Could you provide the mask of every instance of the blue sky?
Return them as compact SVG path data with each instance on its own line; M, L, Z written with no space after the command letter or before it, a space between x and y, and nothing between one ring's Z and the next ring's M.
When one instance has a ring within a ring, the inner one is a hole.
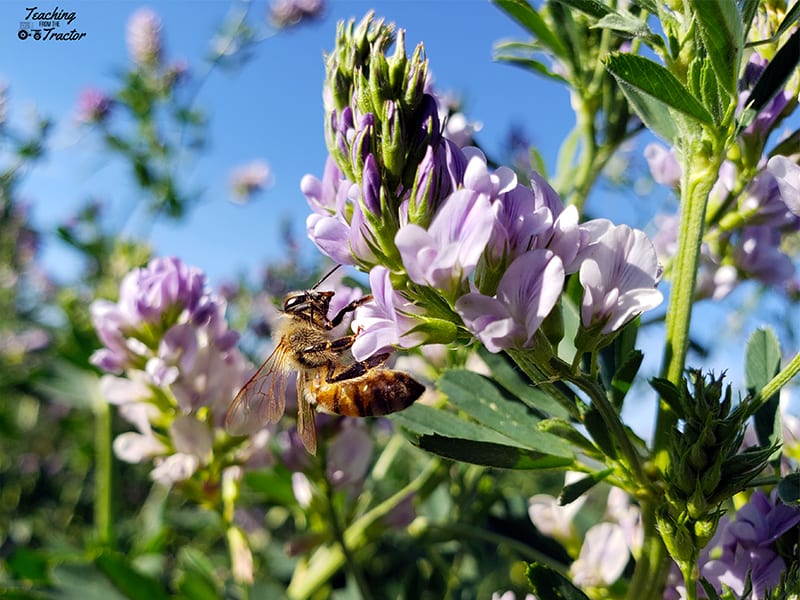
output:
M203 190L201 201L179 225L163 220L145 232L139 219L134 234L146 233L159 254L173 254L204 269L215 283L245 272L252 276L262 263L282 256L279 233L282 219L290 219L300 237L304 239L304 220L308 210L298 186L304 173L321 175L326 155L322 125L321 91L324 74L322 53L332 47L337 20L363 16L373 6L378 14L406 29L408 50L420 41L424 43L438 90L455 92L463 99L468 115L484 124L477 139L490 150L498 147L512 123L522 124L552 166L558 144L573 124L566 90L513 67L492 61L493 45L498 39L523 36L520 28L486 0L407 0L390 2L332 1L322 21L279 34L258 46L254 59L234 73L215 71L204 85L196 103L210 117L210 143L202 159L186 167L181 176L194 188ZM83 39L71 42L19 40L16 34L29 6L51 11L56 5L29 0L0 2L0 79L9 85L10 122L20 127L34 110L56 121L47 160L27 177L22 192L31 204L35 222L47 232L66 219L89 197L107 203L109 224L119 229L129 223L127 208L138 200L127 173L105 159L95 136L75 122L75 104L82 88L115 89L115 75L126 65L125 24L140 2L74 1L57 6L77 14L67 31L87 32ZM149 5L162 17L167 58L188 60L195 74L203 70L202 59L207 53L212 36L233 5L228 1L207 0L198 2L168 1ZM275 186L244 207L229 202L228 179L230 168L257 158L265 159L274 170ZM58 245L48 241L44 257L57 273L70 273L72 262ZM250 4L251 21L259 22L267 12L266 1Z

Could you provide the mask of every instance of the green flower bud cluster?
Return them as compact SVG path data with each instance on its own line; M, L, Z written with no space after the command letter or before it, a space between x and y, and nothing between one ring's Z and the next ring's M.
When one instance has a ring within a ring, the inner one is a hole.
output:
M428 63L421 43L409 57L406 52L404 30L395 31L394 25L376 19L371 11L356 25L354 20L339 23L335 48L326 58L325 98L326 102L326 140L328 148L341 172L352 182L362 185L367 156L372 155L380 176L381 209L390 208L395 209L402 195L413 187L418 166L425 154L427 146L439 136L437 110L432 98L425 99L425 87L428 75ZM367 206L374 215L377 206ZM392 43L395 49L389 56Z
M750 449L740 452L747 416L747 403L743 402L733 407L731 386L723 384L724 373L717 378L712 374L705 375L699 370L690 370L679 388L665 379L653 379L651 384L679 418L679 425L674 429L669 451L670 461L665 473L665 498L658 515L658 523L669 552L680 566L693 564L700 549L705 546L714 534L721 512L720 506L723 502L744 489L751 480L765 468L776 446Z

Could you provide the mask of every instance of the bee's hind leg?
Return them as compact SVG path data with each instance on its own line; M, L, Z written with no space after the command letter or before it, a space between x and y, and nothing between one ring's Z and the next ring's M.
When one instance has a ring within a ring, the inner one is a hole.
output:
M341 323L347 313L352 312L357 308L373 299L373 295L366 295L351 302L340 310L330 322L331 324L331 328L335 327Z
M360 376L364 374L368 371L381 365L389 358L390 353L380 353L372 356L362 361L356 362L335 374L333 365L329 365L326 377L326 382L330 383L352 379Z

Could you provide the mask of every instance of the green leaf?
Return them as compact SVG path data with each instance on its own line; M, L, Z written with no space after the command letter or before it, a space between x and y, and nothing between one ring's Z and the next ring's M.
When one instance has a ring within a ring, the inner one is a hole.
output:
M699 26L701 36L709 60L720 84L730 98L736 97L738 76L744 42L742 24L742 18L735 0L688 0L693 10L693 17Z
M786 32L800 20L800 1L796 1L792 7L785 15L784 18L776 31L774 38L778 38Z
M644 356L640 350L632 350L626 358L620 365L615 374L611 382L611 397L612 403L615 407L620 408L626 395L630 389L641 366Z
M47 555L40 551L22 547L13 551L6 561L6 567L13 575L15 579L23 580L29 583L35 583L45 585L49 584L49 561Z
M533 591L537 598L542 598L564 600L589 600L589 598L569 580L554 570L540 563L529 563L526 574Z
M654 0L634 0L634 3L649 12L655 14L659 11L656 3Z
M754 394L760 391L780 370L781 352L779 343L772 329L757 329L750 337L747 344L745 359L745 382L749 393ZM759 442L763 446L770 445L780 440L781 431L780 422L780 414L778 409L779 397L777 393L770 398L763 399L763 404L755 411L755 427Z
M788 475L780 481L777 488L779 497L781 501L788 505L800 503L800 472L796 472Z
M495 60L506 62L512 65L520 67L557 82L566 84L567 80L563 77L551 71L546 65L535 59L507 54L502 54L496 53Z
M562 4L574 8L589 15L599 19L614 11L612 8L597 0L554 0Z
M547 25L542 17L529 3L524 0L493 0L496 5L512 18L515 20L544 45L548 48L558 57L564 57L567 51L561 41L552 33L551 28Z
M713 117L706 109L684 86L676 77L665 68L651 60L631 54L618 53L607 56L605 66L617 80L626 96L638 111L644 109L651 112L654 108L653 104L672 109L704 125L714 125ZM659 114L640 114L647 125L651 126L646 119L664 118L663 111ZM663 123L658 122L658 126L662 127Z
M215 583L214 565L210 559L197 549L185 546L179 550L178 560L180 567L180 574L177 580L177 586L182 595L188 600L212 600L219 598L221 594Z
M597 410L592 408L584 415L584 425L597 446L605 455L613 459L617 457L617 450L609 431L608 427Z
M657 392L662 400L666 402L679 419L686 419L686 412L684 409L680 391L674 384L665 378L653 378L649 381L652 388Z
M167 600L169 596L165 590L158 581L135 570L121 554L112 552L105 552L95 559L95 564L121 593L131 600Z
M445 437L437 434L420 436L418 445L423 449L449 459L490 467L498 468L528 470L564 468L573 464L573 459L549 455L527 449L495 443Z
M749 32L758 7L760 0L743 0L741 6L741 10L743 30L743 39L748 39Z
M506 398L494 383L482 375L463 369L453 369L445 372L436 384L448 398L451 403L479 423L507 437L520 447L558 456L569 457L573 455L571 446L560 438L540 430L537 425L540 419L531 413L526 404Z
M770 158L777 155L788 156L800 153L800 129L793 132L778 143L776 145L769 153Z
M479 350L479 355L489 368L492 374L494 381L511 394L536 411L549 416L565 418L569 416L569 411L544 391L538 387L504 354L500 353L496 354L489 352L482 346Z
M584 436L567 420L558 418L553 418L540 421L539 426L541 430L558 436L572 444L574 447L579 448L589 455L596 458L602 458L597 448L589 439Z
M649 44L656 46L663 47L663 40L658 35L654 34L645 21L638 17L626 11L615 11L607 14L600 19L592 28L597 28L608 29L620 33L627 34L631 37L641 38Z
M485 426L463 419L452 413L421 404L415 404L401 412L392 414L389 418L419 437L437 434L447 437L509 445L515 445L514 441Z
M558 499L561 506L565 506L576 500L596 485L602 481L612 473L614 469L607 469L599 472L590 474L575 482L564 487Z
M749 96L744 105L745 109L737 125L739 130L746 128L758 114L775 96L783 87L788 78L793 75L800 61L800 29L798 29L778 51L764 70Z

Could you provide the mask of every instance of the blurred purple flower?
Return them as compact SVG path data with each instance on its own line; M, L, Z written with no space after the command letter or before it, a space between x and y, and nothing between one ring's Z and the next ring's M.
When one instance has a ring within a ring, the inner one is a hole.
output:
M791 278L794 273L794 265L791 259L780 250L781 236L780 231L766 225L744 227L734 253L734 258L737 268L748 276L769 285L782 284Z
M739 198L738 203L739 211L748 225L762 225L795 231L800 228L800 212L794 213L793 206L800 211L800 167L788 161L792 165L798 170L797 183L797 189L793 190L787 171L783 171L781 161L774 161L775 158L781 159L785 157L773 157L768 164L772 164L773 168L768 167L755 175Z
M89 87L83 89L80 94L77 105L77 119L84 123L98 123L104 121L110 114L112 108L113 102L106 94L99 90L94 88Z
M351 326L353 330L358 332L356 340L352 348L352 353L356 360L363 360L381 352L391 351L394 346L410 348L424 342L424 335L409 333L419 322L409 315L420 314L422 310L409 302L394 290L391 282L389 270L382 266L376 266L370 271L369 278L373 300L357 308Z
M324 0L273 0L270 6L269 13L269 17L271 22L275 27L282 28L294 26L302 22L314 20L321 17L325 9L326 4Z
M652 177L657 183L676 188L679 186L682 172L674 148L668 150L659 144L653 143L647 145L644 151L644 155L648 163Z
M663 298L661 292L655 289L660 277L660 268L653 245L644 233L624 225L615 226L604 218L586 222L582 227L589 232L588 244L580 253L581 263L579 277L584 290L581 311L581 322L587 328L602 324L601 334L610 334L638 315L659 305Z
M140 65L150 65L157 64L160 60L163 49L161 34L162 24L161 20L155 12L148 8L140 8L128 20L126 32L126 38L129 54L133 61Z
M531 346L536 331L558 301L563 287L565 275L561 259L549 250L536 249L523 254L511 263L500 280L495 296L491 297L478 293L469 293L462 296L455 302L455 308L467 327L484 345L489 351L495 353L508 348L525 348Z
M363 424L354 420L344 420L341 430L329 443L327 451L326 478L335 489L347 491L350 495L357 495L360 491L372 459L372 453L374 444L371 438L365 430Z
M795 215L800 216L800 165L788 158L784 156L777 155L770 158L766 165L767 172L771 174L775 179L781 198L789 210Z
M243 203L249 200L257 193L272 186L273 180L271 169L268 163L262 160L255 160L231 171L230 178L230 183L233 196L236 202Z
M780 90L758 113L742 134L743 138L754 136L762 139L762 144L781 116L784 110L793 98L786 90ZM752 89L760 78L769 63L767 59L754 51L750 56L743 78L739 83L741 89L738 100L737 115L747 108L744 104L750 96Z
M408 224L401 227L394 239L409 277L415 283L436 288L451 296L455 295L462 283L473 271L487 243L492 230L493 214L488 196L468 189L460 189L449 196L441 206L427 230L415 224Z
M614 523L602 522L588 529L585 535L579 556L570 567L570 575L573 583L583 588L592 587L608 588L620 577L630 558L630 554L622 528Z
M729 586L738 596L742 594L747 574L750 573L753 589L753 599L763 599L767 590L777 585L787 566L784 560L775 550L775 544L778 539L800 524L800 507L793 507L780 503L775 494L770 498L760 490L753 493L749 502L737 511L735 519L724 528L721 537L722 555L717 559L708 562L701 567L701 574L713 584L717 591L721 592L723 584Z

